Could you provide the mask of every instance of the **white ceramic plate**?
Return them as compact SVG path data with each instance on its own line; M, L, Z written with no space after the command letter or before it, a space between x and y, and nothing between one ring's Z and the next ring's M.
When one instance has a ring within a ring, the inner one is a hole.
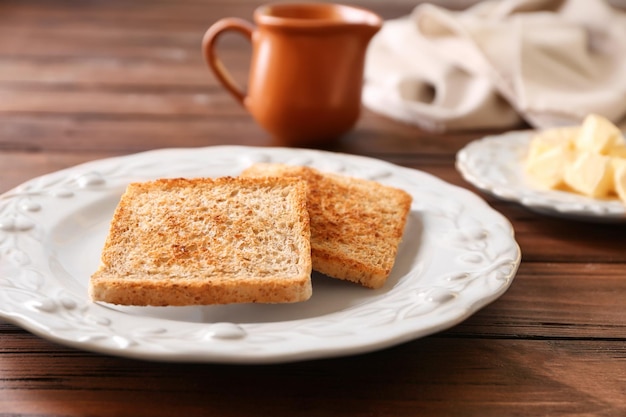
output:
M0 316L44 338L77 348L128 357L155 360L236 363L274 363L354 354L387 347L449 328L503 294L511 283L521 260L510 223L473 193L446 183L430 175L369 158L309 150L223 146L194 149L168 149L91 162L32 180L0 196ZM414 201L394 270L383 289L371 290L320 275L313 275L313 296L308 302L285 305L262 305L258 304L188 307L123 307L92 303L87 297L88 276L96 269L113 212L127 183L155 178L235 175L257 160L314 166L318 169L372 179L401 188L412 194Z
M532 131L519 131L484 138L470 143L458 152L456 164L458 170L465 179L480 189L496 197L521 204L534 211L544 214L582 221L603 222L626 222L626 206L617 199L604 200L590 198L571 192L551 190L542 190L532 186L525 175L523 168L523 163L531 139Z

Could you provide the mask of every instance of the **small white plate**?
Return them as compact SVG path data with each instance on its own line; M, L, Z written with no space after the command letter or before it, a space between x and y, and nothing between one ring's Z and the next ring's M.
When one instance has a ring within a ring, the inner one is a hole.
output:
M626 206L617 199L604 200L591 198L571 192L552 190L542 190L532 186L524 173L523 164L532 136L532 131L518 131L495 136L490 136L471 142L458 152L456 162L457 169L466 180L481 190L501 199L518 203L538 213L581 221L600 222L626 222Z
M310 150L222 146L205 148L160 150L96 161L36 178L0 196L0 316L46 339L85 350L135 358L166 361L238 363L274 363L354 354L387 347L440 331L457 324L504 293L513 280L521 257L510 223L476 195L421 172L369 158ZM179 307L123 307L92 303L86 295L90 274L96 270L111 216L127 183L156 178L236 175L255 161L282 162L371 179L407 190L414 200L394 270L383 289L371 290L316 274L313 278L313 296L308 302L284 305L245 304L241 305Z

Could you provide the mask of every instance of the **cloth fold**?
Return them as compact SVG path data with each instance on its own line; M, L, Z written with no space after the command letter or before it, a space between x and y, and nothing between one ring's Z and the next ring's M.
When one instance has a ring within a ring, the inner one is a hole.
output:
M418 5L409 16L387 21L369 45L366 59L363 101L366 107L392 118L435 131L515 127L524 120L535 128L579 124L589 112L600 114L617 123L626 116L626 13L613 8L603 0L490 0L479 3L465 11L453 12L431 4Z

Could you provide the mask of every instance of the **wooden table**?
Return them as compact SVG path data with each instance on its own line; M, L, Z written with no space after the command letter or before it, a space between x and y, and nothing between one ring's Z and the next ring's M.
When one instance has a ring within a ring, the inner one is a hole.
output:
M626 230L625 226L578 223L536 215L518 206L482 196L512 222L524 257L516 278L506 294L455 328L392 348L357 356L268 366L156 363L95 354L64 347L33 335L7 322L0 321L0 416L168 416L172 415L269 416L626 416ZM249 17L258 3L252 0L214 2L197 0L173 1L0 1L0 193L31 178L86 161L156 148L206 146L224 144L269 146L269 138L210 76L200 55L200 39L209 24L223 16ZM465 144L487 132L473 132L439 135L406 126L365 111L355 129L327 150L364 155L429 172L453 184L474 190L454 169L455 153ZM249 46L234 35L221 42L224 58L238 79L244 80ZM410 12L414 1L365 0L360 3L390 19Z

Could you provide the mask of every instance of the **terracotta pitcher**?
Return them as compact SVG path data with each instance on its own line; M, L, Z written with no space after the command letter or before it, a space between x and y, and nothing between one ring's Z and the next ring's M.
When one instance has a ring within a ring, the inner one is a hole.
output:
M222 84L251 114L260 126L273 135L278 144L288 146L310 146L324 144L342 135L351 129L359 118L365 53L370 40L382 25L382 19L377 15L365 9L342 5L317 3L296 3L292 4L269 4L258 8L254 13L254 24L238 18L226 18L218 21L208 29L203 40L203 52L208 65ZM247 92L237 85L217 56L216 41L226 31L236 31L249 38L252 44L252 53Z

